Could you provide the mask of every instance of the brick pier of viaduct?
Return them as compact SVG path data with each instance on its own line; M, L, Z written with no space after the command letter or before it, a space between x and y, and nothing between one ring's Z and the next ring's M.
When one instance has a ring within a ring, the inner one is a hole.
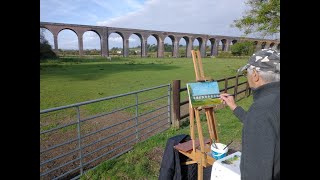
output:
M83 34L88 31L96 32L100 39L101 49L101 56L109 56L108 47L108 38L111 33L115 33L119 34L122 38L123 42L123 56L128 58L129 52L129 37L133 34L137 35L140 39L141 45L141 57L147 57L147 40L149 36L153 36L156 38L158 47L157 52L157 57L164 57L164 38L169 37L172 41L173 48L172 57L180 57L178 49L181 38L184 38L186 42L186 57L191 57L191 51L193 48L193 43L196 38L199 42L199 48L202 57L205 57L206 53L205 51L207 44L208 39L211 43L211 50L210 55L214 56L218 55L218 47L220 40L222 44L222 51L229 51L229 46L232 42L234 44L239 41L253 41L256 46L256 50L264 48L271 48L280 50L280 41L276 40L249 38L215 35L184 33L177 32L159 31L137 29L121 28L101 26L82 25L74 24L57 23L45 22L40 22L40 28L44 28L48 30L53 34L54 44L54 50L58 52L58 36L59 32L65 29L71 30L77 35L78 39L79 51L79 55L83 55Z

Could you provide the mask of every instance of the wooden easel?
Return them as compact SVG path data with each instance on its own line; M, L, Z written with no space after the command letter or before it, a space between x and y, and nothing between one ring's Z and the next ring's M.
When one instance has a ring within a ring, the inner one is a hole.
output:
M203 167L207 167L212 165L214 162L216 160L206 153L211 153L211 149L212 139L213 139L217 142L219 142L216 125L217 124L214 115L213 107L192 108L190 101L189 103L190 127L190 132L192 144L192 148L188 151L184 150L181 150L181 148L175 147L178 151L191 159L191 161L186 161L188 162L182 163L187 165L197 163L198 165L198 180L203 180ZM191 50L193 60L196 78L196 81L205 81L209 79L205 78L202 63L200 52ZM209 143L205 143L203 135L202 128L200 120L200 112L203 108L205 110L206 118L208 125L208 130L210 135L210 139ZM196 147L197 140L195 138L194 117L196 117L197 128L198 132L200 148ZM191 144L189 141L185 144ZM183 146L183 143L180 144Z

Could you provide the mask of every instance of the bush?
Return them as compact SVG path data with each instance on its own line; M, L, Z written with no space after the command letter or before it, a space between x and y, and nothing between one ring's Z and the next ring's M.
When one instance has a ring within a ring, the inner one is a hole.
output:
M232 55L237 56L249 56L253 54L255 49L254 43L252 42L246 41L242 41L244 42L238 42L231 46L231 51Z
M57 54L56 56L55 51L54 53L51 46L47 41L43 43L40 42L40 60L43 59L53 58L57 58Z
M46 39L43 33L43 31L44 30L40 31L40 60L44 59L53 58L57 58L57 55L53 51L51 46Z

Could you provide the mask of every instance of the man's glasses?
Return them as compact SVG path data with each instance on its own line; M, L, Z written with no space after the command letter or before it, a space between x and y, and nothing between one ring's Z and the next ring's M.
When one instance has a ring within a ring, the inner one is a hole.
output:
M242 71L242 75L245 77L246 77L248 72L247 73L247 69L246 69Z

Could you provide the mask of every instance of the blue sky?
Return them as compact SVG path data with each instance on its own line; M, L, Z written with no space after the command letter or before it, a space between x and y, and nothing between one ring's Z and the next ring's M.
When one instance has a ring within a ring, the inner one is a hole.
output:
M131 28L151 30L169 31L191 33L198 33L216 35L239 36L243 35L238 29L229 27L233 21L242 17L248 7L245 3L246 0L40 0L40 21L49 22L77 24L105 26L114 27ZM76 35L69 30L65 30L58 33L59 49L78 49L78 45ZM99 40L98 35L92 32L86 32L83 37L84 43L84 49L100 49ZM109 41L110 47L122 47L121 38L116 34L111 34ZM141 44L136 35L132 35L129 40L129 47ZM45 36L51 45L53 45L53 35L49 32L45 30ZM155 43L155 37L148 37L148 43L151 44ZM167 37L164 42L172 44ZM179 42L184 45L184 39ZM199 45L196 40L193 45Z

